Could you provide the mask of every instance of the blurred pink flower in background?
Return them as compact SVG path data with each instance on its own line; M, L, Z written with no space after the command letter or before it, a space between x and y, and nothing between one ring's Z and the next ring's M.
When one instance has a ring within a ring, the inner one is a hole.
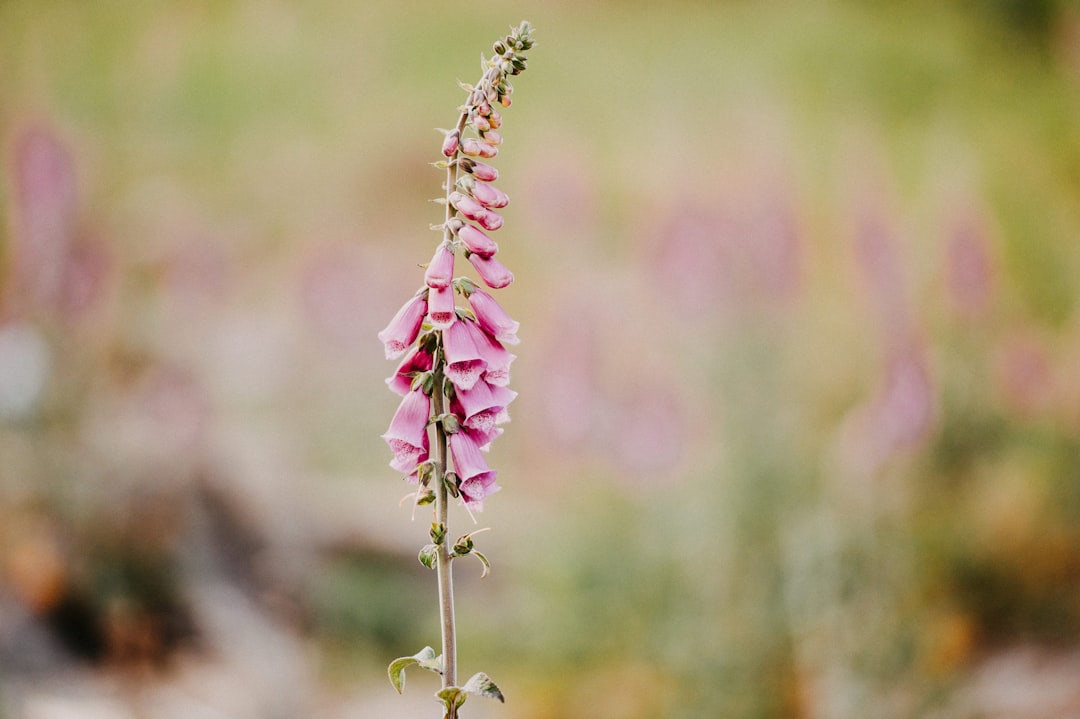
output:
M946 248L947 254L945 259L946 283L949 298L955 309L963 316L971 318L980 316L988 311L993 299L996 271L989 243L985 221L970 211L961 214L953 220L949 229Z
M15 135L12 149L11 180L11 218L13 239L10 262L10 281L6 299L9 312L21 313L41 311L69 320L78 318L101 297L112 263L104 241L81 228L75 162L65 143L46 124L29 126Z

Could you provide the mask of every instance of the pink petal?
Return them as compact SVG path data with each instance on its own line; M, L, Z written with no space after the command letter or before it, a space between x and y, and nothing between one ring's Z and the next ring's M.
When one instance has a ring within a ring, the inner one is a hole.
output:
M478 511L482 509L484 499L500 489L496 483L496 472L489 468L476 440L466 429L449 436L449 448L455 471L461 479L460 487L463 499L471 508Z
M486 367L484 378L489 384L497 386L506 386L509 381L509 367L515 357L476 323L469 321L463 323L478 354L483 361Z
M471 189L474 198L482 205L488 208L501 208L507 206L509 199L507 195L500 190L487 183L479 182L473 185Z
M483 216L477 218L477 221L481 226L490 231L496 231L502 227L503 223L503 217L499 214L491 210L487 210Z
M498 245L480 230L468 224L464 224L458 229L457 234L458 237L469 251L475 255L485 257L489 257L498 251Z
M502 424L510 420L506 407L516 398L517 393L503 387L492 386L483 381L479 381L470 390L459 390L456 395L457 410L464 419L463 423L467 428L488 432L497 424Z
M455 309L454 290L448 286L443 288L431 289L428 298L428 318L433 328L440 329L445 329L453 323L456 317Z
M460 134L456 129L446 134L442 147L442 154L447 157L453 157L459 146Z
M470 333L465 325L474 323L455 322L443 331L443 348L446 361L445 375L454 385L458 390L463 389L467 390L473 387L487 367L486 363L482 358Z
M497 169L485 163L465 158L466 161L461 161L461 168L478 179L487 182L491 182L497 180L499 174Z
M389 465L400 472L409 473L427 454L429 448L427 426L430 419L430 398L419 389L408 392L400 403L387 431L381 437L388 443L395 456Z
M512 319L493 297L478 288L470 293L468 300L480 326L488 333L501 342L509 344L519 344L517 334L520 324Z
M460 192L452 192L448 199L455 209L468 219L476 221L486 217L487 211L482 205L472 198Z
M433 365L433 356L417 346L404 358L392 376L385 381L388 387L394 392L404 397L411 391L413 378L407 375L413 372L421 372L431 370Z
M440 244L427 268L425 275L425 284L431 288L444 288L449 286L453 277L455 254L450 246L446 244Z
M426 293L421 293L415 296L402 306L386 328L378 333L378 339L384 343L386 358L393 359L401 356L415 340L419 333L427 307L427 300Z
M514 276L501 262L490 256L484 257L476 253L471 253L468 258L486 285L493 289L502 289L513 282Z

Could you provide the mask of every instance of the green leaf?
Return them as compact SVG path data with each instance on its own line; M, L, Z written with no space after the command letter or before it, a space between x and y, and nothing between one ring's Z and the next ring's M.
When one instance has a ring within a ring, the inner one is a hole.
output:
M449 714L453 704L453 708L460 707L466 700L468 695L461 687L448 687L440 691L436 695L445 705Z
M463 692L487 698L497 699L501 702L505 703L505 698L501 691L488 675L482 672L478 672L471 677L461 689Z
M400 695L403 691L405 684L405 669L411 665L415 665L433 672L441 674L442 668L441 656L437 656L431 646L426 646L419 652L412 656L395 659L388 667L388 674L392 684Z

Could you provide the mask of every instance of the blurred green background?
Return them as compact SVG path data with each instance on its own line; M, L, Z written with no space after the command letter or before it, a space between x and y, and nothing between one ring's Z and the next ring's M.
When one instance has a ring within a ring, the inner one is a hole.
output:
M498 298L522 325L512 422L490 455L504 488L477 519L495 573L479 582L479 565L457 568L461 672L487 671L509 696L507 706L473 700L463 710L475 718L1065 718L1080 713L1080 59L1080 7L1063 0L436 3L0 0L0 718L434 716L435 677L413 675L403 698L384 679L388 660L438 643L434 576L414 560L429 520L411 514L381 435L398 401L381 383L392 369L374 335L420 282L439 218L438 127L448 127L492 40L526 17L539 39L505 116L499 186L513 198L497 240L518 280ZM474 526L461 513L450 533Z

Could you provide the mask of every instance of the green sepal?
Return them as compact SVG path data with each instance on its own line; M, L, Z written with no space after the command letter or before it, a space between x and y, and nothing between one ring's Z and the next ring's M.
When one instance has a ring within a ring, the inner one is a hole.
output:
M405 684L405 669L413 664L419 667L438 674L442 674L442 657L436 655L434 649L426 645L421 651L412 656L399 658L392 661L388 667L389 680L400 695L403 691Z
M434 569L437 561L437 546L434 544L427 544L418 552L418 558L421 564L430 569Z
M429 491L419 495L419 497L416 501L416 506L423 506L431 504L435 502L436 498L434 492Z
M448 471L444 476L444 484L450 496L455 499L460 498L460 491L458 483L458 475L452 471Z
M505 704L505 698L501 691L488 675L482 672L478 672L469 679L461 689L465 693L487 698L496 699Z
M445 537L446 529L445 525L439 522L433 522L431 527L430 534L433 543L437 545L442 544Z
M448 413L440 416L438 419L445 433L449 435L458 432L460 429L460 421L456 414Z
M454 556L464 556L472 552L474 548L474 543L470 535L467 534L461 537L455 544L452 549Z

